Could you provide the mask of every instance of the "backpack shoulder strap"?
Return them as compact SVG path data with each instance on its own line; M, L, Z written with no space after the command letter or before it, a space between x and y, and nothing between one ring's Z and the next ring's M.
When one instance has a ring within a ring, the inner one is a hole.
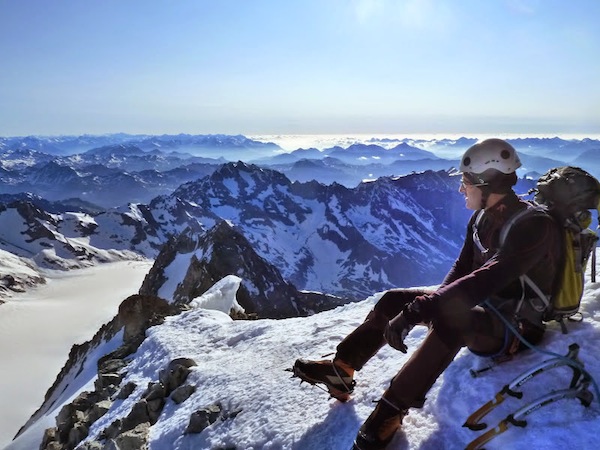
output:
M499 241L500 248L504 243L509 232L514 225L518 222L524 218L528 216L546 216L551 217L548 213L547 208L543 206L535 204L529 203L527 207L511 216L507 222L503 226L500 232Z
M483 246L479 237L478 228L481 221L485 213L485 209L481 209L477 214L472 226L473 237L473 241L480 251L484 254L488 252L488 249Z
M500 232L499 241L500 248L504 243L509 232L514 225L521 220L529 216L544 216L552 218L549 214L546 207L529 202L527 208L517 212L504 224ZM525 284L539 297L543 304L541 309L544 310L550 306L550 300L527 274L523 274L519 278L522 288L523 295L519 302L515 312L519 312L525 299Z

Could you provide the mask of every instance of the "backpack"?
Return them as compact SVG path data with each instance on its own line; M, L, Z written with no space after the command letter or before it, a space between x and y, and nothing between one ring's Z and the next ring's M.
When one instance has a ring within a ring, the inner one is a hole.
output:
M568 333L563 319L570 319L578 313L583 292L586 266L591 255L592 263L592 281L595 281L595 251L598 235L589 228L592 221L591 208L600 211L600 182L586 171L577 167L567 166L552 169L540 177L531 193L535 193L534 200L529 207L510 218L500 231L500 245L502 245L510 229L516 222L529 215L542 214L550 215L563 230L563 259L549 299L526 274L520 277L522 285L527 284L542 302L543 320L548 322L554 320L560 323L563 333Z

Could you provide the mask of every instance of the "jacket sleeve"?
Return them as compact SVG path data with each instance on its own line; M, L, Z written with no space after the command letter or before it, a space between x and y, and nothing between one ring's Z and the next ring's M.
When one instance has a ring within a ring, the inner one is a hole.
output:
M453 264L440 286L441 287L445 286L466 275L472 271L473 265L473 234L472 229L477 213L474 213L468 223L465 237L463 245L458 257Z
M524 220L515 224L508 233L504 245L481 267L441 287L434 293L421 299L420 310L425 321L435 317L439 304L453 298L459 298L465 306L472 307L478 305L486 299L500 291L520 276L526 273L545 257L550 244L558 238L558 231L552 219L546 216L535 216L527 220Z

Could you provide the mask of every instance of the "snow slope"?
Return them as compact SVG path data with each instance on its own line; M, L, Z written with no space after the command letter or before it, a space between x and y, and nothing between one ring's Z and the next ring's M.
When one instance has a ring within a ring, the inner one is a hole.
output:
M302 385L286 371L298 357L317 358L334 350L337 343L361 322L381 294L374 295L359 303L347 305L309 317L279 320L233 321L223 311L234 305L233 293L237 288L235 277L228 277L194 303L194 309L168 318L164 324L151 328L128 368L124 383L134 381L138 387L128 399L115 401L109 412L91 427L90 436L95 436L117 418L125 416L140 397L148 383L157 379L159 371L176 357L191 357L198 363L186 381L199 387L181 406L168 401L150 435L152 450L234 448L248 450L269 449L348 450L357 430L369 414L391 378L425 335L425 327L416 327L408 337L409 354L405 355L385 346L356 377L357 385L352 400L344 404L329 399L327 394L307 384ZM424 408L411 411L389 449L460 449L480 434L461 427L467 417L516 376L550 356L530 351L473 379L469 374L469 369L482 366L485 360L463 350L431 390ZM600 427L600 404L596 398L588 409L575 400L564 400L543 408L528 416L529 425L524 428L513 427L487 445L488 449L513 449L596 448L597 432ZM562 335L557 324L550 324L542 349L564 355L570 343L577 342L581 347L580 357L591 374L600 380L600 355L597 351L600 339L600 283L587 283L582 309L585 321L570 325L569 335ZM240 412L235 417L216 422L201 433L184 435L191 412L219 401L226 410ZM569 368L557 368L523 385L524 401L529 401L553 389L566 388L572 376ZM30 450L40 443L42 427L31 427L6 450ZM486 418L491 426L524 403L510 397ZM78 386L92 383L95 374L86 370L77 381ZM48 417L60 410L60 404Z

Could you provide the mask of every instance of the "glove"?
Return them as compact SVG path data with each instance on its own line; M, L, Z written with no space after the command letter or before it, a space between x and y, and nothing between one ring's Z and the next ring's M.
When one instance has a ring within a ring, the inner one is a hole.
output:
M404 316L404 312L400 312L396 317L389 321L384 331L384 336L389 345L395 349L405 353L407 352L407 347L404 343L405 338L415 325L409 323L407 319Z
M418 296L417 299L406 306L404 310L401 312L388 323L384 331L384 337L390 346L403 353L407 353L407 347L404 343L404 341L409 332L413 329L415 324L421 322L420 311L420 299Z

